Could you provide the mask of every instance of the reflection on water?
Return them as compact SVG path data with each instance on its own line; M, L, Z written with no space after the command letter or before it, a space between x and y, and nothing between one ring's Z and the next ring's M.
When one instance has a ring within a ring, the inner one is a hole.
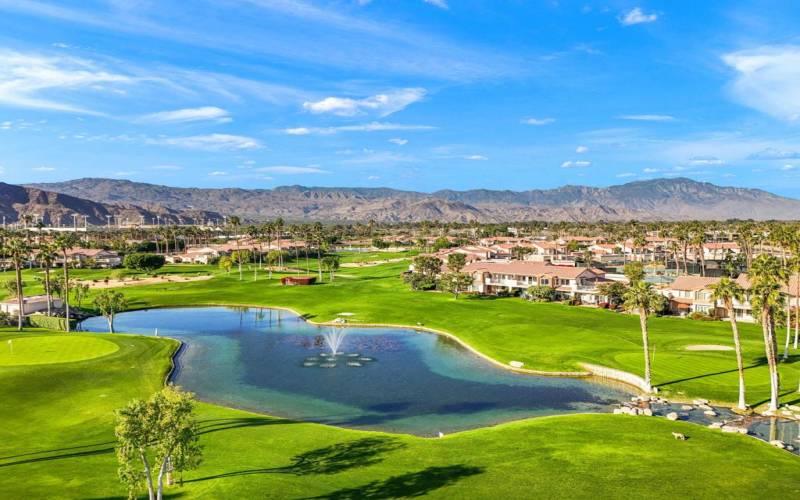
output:
M285 311L259 308L208 307L157 309L124 313L116 316L117 331L150 334L157 328L160 335L177 338L185 342L174 376L176 383L207 401L292 418L348 427L385 430L429 436L533 416L575 412L609 411L613 404L630 396L627 391L589 380L543 377L518 374L496 367L441 336L406 329L336 328L314 326ZM103 318L90 318L81 325L85 331L106 331Z

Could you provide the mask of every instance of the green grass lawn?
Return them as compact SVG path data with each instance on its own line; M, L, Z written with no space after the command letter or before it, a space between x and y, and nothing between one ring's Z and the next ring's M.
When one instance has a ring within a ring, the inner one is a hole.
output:
M433 439L348 430L314 424L298 423L200 403L198 410L205 456L200 469L184 474L184 486L168 490L172 498L394 498L424 496L443 498L792 498L800 494L799 458L746 436L724 434L691 424L663 419L614 415L581 415L539 418ZM55 343L86 339L84 360L49 364L20 364L0 367L0 385L3 395L0 419L0 498L124 498L125 492L116 479L112 411L136 397L145 397L160 388L176 343L168 339L122 335L19 333L0 332L0 348L10 339L47 337ZM101 338L115 344L118 349L98 358L94 340ZM690 439L681 442L672 438L671 431L684 432ZM40 353L45 357L50 346L41 345ZM37 363L36 356L28 353L30 363Z
M309 287L283 287L278 282L279 273L268 281L264 272L254 282L252 270L245 266L244 281L239 281L237 271L226 274L207 266L171 266L161 272L213 272L217 276L213 280L126 287L125 292L132 307L220 304L277 306L292 308L316 321L331 321L339 312L353 312L353 323L386 323L425 326L450 332L488 356L503 363L514 360L524 362L526 368L552 371L581 370L580 362L590 362L642 375L643 359L638 317L598 309L526 302L516 298L463 297L457 300L446 294L410 291L398 276L408 267L406 261L369 267L343 268L333 283L326 282ZM721 403L734 402L738 396L734 354L729 351L686 351L685 346L695 344L732 344L729 324L725 322L702 322L683 319L654 317L650 321L654 383L669 396L678 399L701 397ZM756 406L768 399L769 388L760 327L752 324L741 324L744 350L749 404ZM794 350L789 361L781 364L784 403L797 403L800 399L797 389L800 378L800 353ZM77 270L73 274L81 276L99 271Z
M244 281L238 281L238 273L220 274L211 281L144 286L125 289L132 307L213 304L245 304L289 307L309 316L313 321L331 321L339 312L353 312L353 323L385 323L426 326L450 332L485 354L503 363L515 360L524 362L527 368L552 371L580 370L580 362L590 362L641 374L643 362L638 317L590 308L526 302L516 298L464 297L457 300L446 294L410 291L398 276L408 265L402 262L369 267L343 269L333 283L326 282L310 287L282 287L275 279L253 281L252 273L244 273ZM723 403L737 400L737 379L733 353L729 351L686 351L685 346L695 344L732 344L729 324L724 322L701 322L676 318L652 318L650 322L653 351L654 382L667 394L675 398L702 397ZM760 327L744 323L741 327L747 368L746 375L750 404L757 405L767 400L769 388ZM783 402L798 402L800 395L796 392L800 376L800 355L795 351L789 362L780 365L785 389Z

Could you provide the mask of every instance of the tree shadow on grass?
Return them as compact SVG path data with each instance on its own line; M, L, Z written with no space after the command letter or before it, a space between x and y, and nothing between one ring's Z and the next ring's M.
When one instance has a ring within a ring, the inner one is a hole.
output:
M406 446L395 438L379 437L374 437L336 444L302 453L292 457L292 464L282 467L249 469L193 479L185 482L195 482L221 478L260 474L290 474L300 476L315 474L335 474L351 469L369 466L382 462L386 454Z
M666 386L683 382L700 379L713 376L720 375L737 372L737 367L732 369L726 370L710 373L688 377L681 379L672 380L672 381L655 384L660 387ZM767 364L766 358L757 360L754 364L744 367L744 370L746 370L759 367Z
M296 424L300 422L286 419L261 417L248 417L244 418L228 418L204 420L199 422L199 435L235 429L239 428L256 427L271 425L287 425Z
M82 458L90 456L106 454L114 452L114 446L92 450L88 450L37 457L0 464L0 468L2 468L17 465L21 465L39 462L43 462L55 460L77 458ZM39 452L42 453L49 453L47 452Z
M461 464L441 467L430 467L420 471L396 476L380 481L373 481L359 487L343 489L324 495L311 498L316 499L342 500L351 499L384 499L417 497L425 495L433 491L453 484L464 478L483 473L485 468L462 465Z

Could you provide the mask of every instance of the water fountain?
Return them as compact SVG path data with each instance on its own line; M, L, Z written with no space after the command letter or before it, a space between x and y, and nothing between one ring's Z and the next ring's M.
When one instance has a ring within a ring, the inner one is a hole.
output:
M347 329L332 327L322 332L322 337L323 347L329 352L323 352L318 355L305 358L302 365L304 367L336 368L341 358L344 362L344 366L351 367L362 367L366 364L374 361L374 358L362 356L360 353L346 353L341 350L344 341L347 336Z

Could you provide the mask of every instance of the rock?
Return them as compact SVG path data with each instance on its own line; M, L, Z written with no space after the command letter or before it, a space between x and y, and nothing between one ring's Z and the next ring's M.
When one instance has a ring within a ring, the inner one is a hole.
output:
M677 432L672 432L673 437L677 440L680 440L684 441L687 439L685 435L681 433Z
M699 409L704 410L712 410L712 407L706 404L699 404L701 405L697 405Z
M667 419L673 421L677 421L679 418L678 414L674 412L671 412L666 415L666 417Z
M796 450L795 449L794 446L790 445L786 445L785 449L788 451L792 452Z
M706 405L710 402L708 400L704 399L695 399L694 401L693 399L693 404L697 406L702 405Z
M634 396L632 397L631 397L630 401L633 402L638 402L639 400L639 396Z
M681 409L685 411L690 411L694 409L695 408L691 405L683 405L682 404Z
M727 433L732 433L749 434L747 429L748 428L729 425L724 425L722 426L721 427L721 431Z
M800 406L794 405L788 405L788 409L795 412L800 412Z
M519 361L510 361L509 364L511 367L518 368L522 368L524 365L524 363Z
M613 410L613 414L621 414L628 413L622 408L616 408Z
M705 412L704 410L704 415L710 417L716 417L717 415L717 413L715 411L711 410L706 410Z
M785 449L786 447L785 443L784 443L780 440L772 440L768 442L770 443L769 444L780 449Z
M712 429L718 429L722 428L724 424L721 422L714 422L708 425L708 427Z
M653 416L653 413L651 409L650 408L646 408L642 410L642 414L645 416Z

